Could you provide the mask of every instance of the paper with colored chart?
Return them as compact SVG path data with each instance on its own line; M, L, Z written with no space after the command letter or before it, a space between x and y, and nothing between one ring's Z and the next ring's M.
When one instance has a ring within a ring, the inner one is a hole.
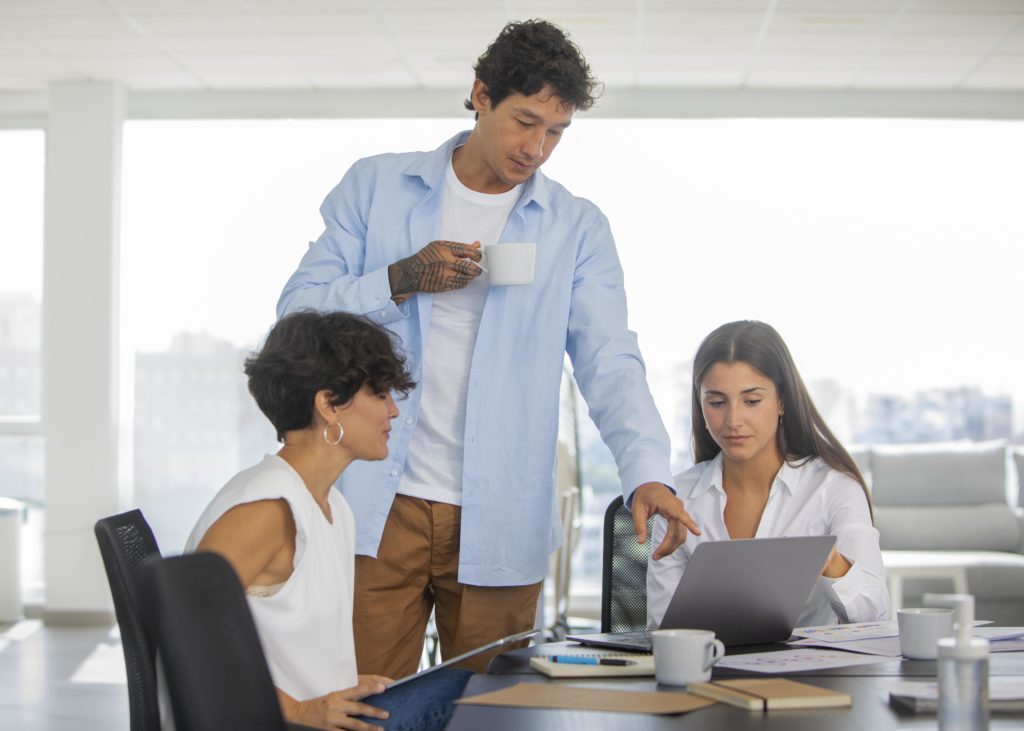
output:
M717 663L717 667L764 673L785 673L836 668L870 664L888 660L885 656L852 653L839 650L832 650L807 647L806 648L727 656Z
M831 642L823 640L805 638L789 642L789 646L814 647L822 647L836 650L889 657L898 657L902 654L898 637L877 637L843 642Z
M868 622L797 628L792 634L799 637L825 642L842 642L899 636L897 621L878 621Z

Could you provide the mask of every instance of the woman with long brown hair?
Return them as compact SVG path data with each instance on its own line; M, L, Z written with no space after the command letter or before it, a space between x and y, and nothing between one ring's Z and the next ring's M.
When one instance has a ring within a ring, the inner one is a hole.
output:
M798 622L798 627L887 619L890 609L877 531L873 526L870 497L858 466L828 428L813 403L782 338L770 325L755 321L737 321L716 328L699 346L693 368L692 397L692 436L696 465L675 478L677 493L702 529L701 535L689 534L685 543L670 556L650 562L648 572L648 616L651 626L658 626L695 547L703 541L807 535L834 535L838 539ZM666 528L659 518L655 524L652 545L657 545Z

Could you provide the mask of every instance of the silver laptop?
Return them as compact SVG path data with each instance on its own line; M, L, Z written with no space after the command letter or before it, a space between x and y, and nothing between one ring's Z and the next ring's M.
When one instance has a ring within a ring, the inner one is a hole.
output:
M683 628L712 630L726 646L769 643L788 640L811 593L836 540L835 536L802 536L796 537L728 540L701 543L694 550L659 628L666 629ZM644 651L652 650L649 631L566 636L570 640L588 645Z

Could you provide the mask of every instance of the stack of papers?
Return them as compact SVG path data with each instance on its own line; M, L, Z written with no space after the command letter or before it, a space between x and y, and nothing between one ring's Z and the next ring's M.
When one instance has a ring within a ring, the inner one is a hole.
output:
M897 623L893 622L877 622L798 628L792 633L801 639L791 641L789 645L807 647L824 647L829 649L888 657L897 657L901 655ZM990 652L1024 651L1024 627L1009 627L975 626L972 635L990 640Z
M884 657L811 647L803 647L794 649L734 655L728 655L716 664L718 668L728 668L770 674L820 670L868 664L884 661Z

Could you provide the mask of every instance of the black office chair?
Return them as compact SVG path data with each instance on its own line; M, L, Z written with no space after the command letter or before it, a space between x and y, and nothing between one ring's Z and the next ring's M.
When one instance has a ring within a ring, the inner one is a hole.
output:
M642 545L637 542L631 513L624 503L623 497L619 495L611 502L606 510L604 519L601 612L601 632L614 632L639 631L647 629L646 578L650 540ZM648 522L648 533L653 528L653 516Z
M160 551L151 529L139 509L97 520L94 530L108 579L120 633L126 668L131 731L157 731L161 728L154 657L156 641L147 634L141 614L141 605L135 570L150 556L160 556Z
M192 554L148 561L140 570L144 615L151 632L156 638L178 731L222 731L226 729L246 729L250 731L276 731L308 729L304 726L285 722L257 632L242 586L230 564L217 553L200 552Z

